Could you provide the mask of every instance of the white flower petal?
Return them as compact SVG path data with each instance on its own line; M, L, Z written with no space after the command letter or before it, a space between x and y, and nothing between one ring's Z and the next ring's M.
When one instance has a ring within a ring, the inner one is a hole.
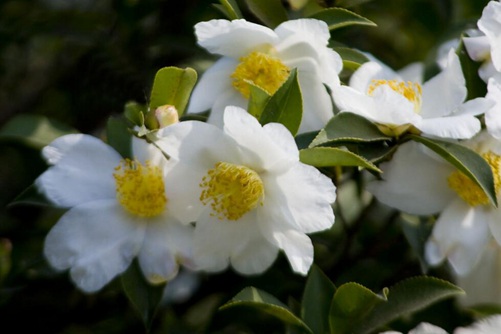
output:
M467 139L472 137L481 130L481 123L474 115L463 115L444 117L439 117L419 120L421 121L413 125L425 134L443 138L462 139Z
M409 81L421 84L423 81L424 68L424 64L420 62L416 62L410 64L399 70L398 71L399 76L401 77L403 81Z
M350 79L349 86L362 93L366 94L373 80L398 80L400 79L398 75L388 67L375 61L370 61L361 65L353 74Z
M464 37L463 40L464 43L469 56L476 61L484 61L489 58L490 54L490 45L487 36L477 36L475 37Z
M332 91L332 96L335 103L341 112L348 111L364 117L374 122L373 114L375 113L375 104L372 97L366 95L350 87L346 86L341 86L336 89Z
M242 244L246 247L239 248L237 253L232 254L231 259L231 263L234 269L240 273L249 275L252 274L258 274L262 273L272 265L276 258L279 251L278 247L272 244L261 235L257 233L258 229L251 229L251 232L255 232L253 236L248 236L249 242ZM254 224L256 222L245 222Z
M454 334L498 334L501 327L501 315L491 315L491 316L481 319L477 321L470 326L466 327L460 327L454 330Z
M481 19L478 22L478 26L481 31L487 36L491 49L491 59L497 71L501 71L501 3L497 1L490 1L483 11Z
M272 215L278 215L284 212L290 212L288 222L289 226L286 228L293 228L305 233L309 233L321 231L330 228L334 222L334 214L331 205L336 200L336 189L329 178L322 174L314 167L305 165L301 163L297 163L284 173L279 175L268 175L263 177L263 182L265 185L266 202L262 209L267 211L269 217L260 219L263 220L272 219ZM274 214L270 213L269 210L278 211Z
M247 113L244 109L232 106L228 106L225 110L224 119L224 131L237 142L240 147L246 151L242 153L241 163L257 171L268 169L274 165L283 161L289 161L290 157L278 146L272 142L255 117Z
M330 119L334 116L332 104L332 100L324 85L312 74L300 72L298 73L298 77L303 99L303 114L299 132L300 133L319 130L325 126Z
M483 250L490 237L490 233L487 224L488 216L484 209L471 207L462 200L458 198L451 203L441 214L436 223L431 236L426 244L425 249L426 259L433 265L439 263L442 259L447 258L455 271L458 275L463 275L470 271L478 261Z
M485 116L485 123L489 133L494 137L501 140L501 82L495 79L496 78L491 78L488 83L488 92L485 98L495 103L490 109L486 111Z
M410 331L409 332L408 334L449 334L444 329L428 323L420 323L417 327Z
M485 249L479 261L471 271L465 275L456 277L456 284L464 290L466 294L459 299L461 303L466 306L472 306L476 304L485 304L490 303L501 304L501 248L496 242L491 241Z
M192 93L188 107L188 113L199 113L211 109L216 99L225 92L234 90L231 83L232 82L231 75L234 71L238 63L238 61L232 58L224 57L217 61L203 73Z
M327 46L330 35L329 30L327 25L324 21L313 19L299 19L293 20L285 21L275 28L275 32L281 40L291 36L296 36L317 46Z
M278 247L283 250L294 272L306 276L313 262L313 246L309 237L302 233L294 230L287 230L285 231L276 232L273 236Z
M106 199L115 198L115 182L113 176L114 168L120 163L121 157L117 152L103 142L93 136L74 134L60 137L44 149L44 155L55 164L40 176L35 182L38 188L56 205L63 207L71 207L83 203L100 199Z
M463 102L467 95L467 91L464 78L459 59L452 48L449 52L447 65L445 69L423 85L421 114L423 118L430 118L446 116L450 114L458 108Z
M269 123L265 125L264 124L263 129L266 133L271 141L275 144L282 150L294 161L299 161L299 151L293 136L282 124L276 123Z
M429 155L423 152L423 146L414 142L409 142L400 146L390 162L381 164L384 181L373 181L367 185L367 189L376 196L378 200L390 206L412 214L426 215L436 213L444 209L449 202L458 195L448 187L447 178L454 170L448 163L442 162L441 158L434 158L435 154L429 151Z
M224 126L224 111L227 106L234 106L239 107L245 109L248 107L249 100L243 97L239 92L234 89L226 91L216 98L210 114L207 121L210 124L212 124L222 129Z
M45 241L44 253L49 263L57 269L62 270L70 268L71 277L77 286L86 292L93 292L99 290L116 276L126 270L133 258L137 255L143 239L144 229L142 224L134 221L135 218L127 214L115 200L87 202L69 210L50 231Z
M148 223L143 244L138 256L139 263L145 277L152 283L159 283L170 280L176 276L179 268L178 262L182 263L186 261L191 262L191 251L193 244L193 227L189 225L182 225L176 220L168 216L159 216Z
M234 58L238 58L251 52L257 48L269 44L274 45L279 37L270 29L264 26L249 22L240 19L231 21L225 20L213 20L205 22L200 22L195 25L195 32L199 44L210 52Z

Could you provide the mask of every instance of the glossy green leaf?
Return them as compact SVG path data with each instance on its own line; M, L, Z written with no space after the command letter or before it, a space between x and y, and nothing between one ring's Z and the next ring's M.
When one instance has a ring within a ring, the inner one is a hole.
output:
M145 121L144 116L146 114L147 110L146 106L133 101L132 101L125 103L124 110L124 116L133 124L140 127L144 125Z
M332 118L323 129L319 132L318 136L314 139L310 145L312 147L332 144L338 142L373 142L391 140L392 138L383 134L373 123L358 115L347 112L342 112Z
M39 149L51 143L55 139L66 134L77 133L75 129L44 116L31 114L21 114L9 120L0 130L0 140L10 140L19 142L31 147Z
M111 146L125 158L132 158L131 145L132 136L126 123L124 119L117 117L110 117L107 122L106 130L107 138L107 143Z
M146 328L149 329L153 320L165 288L165 284L152 285L146 281L136 260L135 260L121 277L122 285L125 293L128 298L140 315Z
M313 265L310 271L305 287L302 299L301 308L301 316L303 320L315 334L329 333L329 313L332 299L337 289L327 276L315 265Z
M408 137L415 141L422 143L439 155L467 176L483 190L493 205L497 206L496 191L495 192L494 180L491 167L489 165L481 156L472 150L464 146L457 144L436 139L432 139L421 136L413 135L409 135Z
M306 164L318 167L345 166L356 166L368 169L377 172L382 172L379 168L369 161L364 158L344 149L332 147L317 147L313 148L309 148L300 150L300 161Z
M377 305L363 321L357 323L357 325L354 329L353 333L358 334L364 334L371 333L378 329L382 326L404 315L418 311L433 304L443 299L459 295L464 293L464 291L451 283L437 278L424 276L418 276L401 281L387 290L386 294L388 302Z
M157 107L165 105L173 105L177 109L179 116L182 116L188 103L192 91L197 81L197 75L196 71L190 68L183 69L175 67L166 67L161 69L156 73L151 94L149 108L150 112L154 111Z
M292 312L287 306L271 295L254 287L246 287L240 292L229 302L220 307L220 310L223 310L236 307L250 307L272 316L287 324L296 326L309 333L312 333L308 326L298 317L292 313Z
M255 117L259 120L265 108L271 97L266 91L255 85L251 82L248 82L250 89L250 93L247 112Z
M487 86L485 82L480 78L478 74L478 70L482 63L473 61L469 56L464 45L462 40L456 51L460 61L464 77L465 77L467 91L468 93L467 100L473 99L479 97L485 97L487 90Z
M250 11L266 25L273 29L281 23L288 20L287 12L283 6L281 0L244 0Z
M343 61L343 69L348 69L354 71L360 67L364 63L370 60L361 52L351 48L343 47L336 47L332 49L337 52L341 57Z
M301 123L303 110L302 101L302 96L301 91L297 77L297 70L293 69L289 77L277 91L269 100L264 109L259 120L262 125L272 122L277 122L282 124L294 135L296 134Z
M230 20L241 19L242 15L237 3L235 0L219 0L220 4L213 4L213 6L219 10Z
M363 286L357 283L350 282L342 285L338 288L332 300L329 316L329 321L331 333L342 334L351 334L356 325L364 322L365 317L377 306L385 303L386 299L382 296L380 296Z
M310 16L312 18L320 20L326 22L330 30L333 30L352 25L378 26L376 24L368 19L361 16L353 12L343 8L328 8L320 11Z

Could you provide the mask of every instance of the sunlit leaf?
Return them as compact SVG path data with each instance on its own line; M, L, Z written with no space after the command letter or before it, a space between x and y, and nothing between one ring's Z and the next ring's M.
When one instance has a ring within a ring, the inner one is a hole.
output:
M244 0L250 11L266 25L271 28L275 28L277 26L281 23L288 20L287 13L285 9L282 4L281 0Z
M236 307L250 307L272 316L282 321L282 322L296 326L309 333L312 333L308 326L298 317L292 313L287 306L271 295L254 287L247 287L240 292L229 302L220 307L220 310L223 310Z
M145 279L136 260L135 260L121 277L122 285L125 293L128 298L140 315L146 328L149 329L153 320L163 294L165 288L165 284L153 285L149 284Z
M156 73L151 93L150 104L149 103L150 112L155 110L157 107L165 105L172 105L177 109L179 116L182 116L188 103L192 91L197 81L197 75L196 71L190 68L183 69L175 67L166 67L161 69Z
M357 323L352 333L363 334L371 333L382 326L404 315L418 311L435 303L446 298L459 295L464 293L464 291L451 283L437 278L424 276L420 276L403 280L391 287L386 293L388 301L377 305L363 321Z
M247 112L255 117L259 120L265 108L271 97L267 92L251 82L248 82L250 89L250 93Z
M8 121L0 130L0 140L9 140L16 141L35 148L39 149L51 143L55 139L66 134L77 133L76 130L66 125L41 115L25 114L20 114Z
M330 30L339 29L339 28L354 25L377 26L376 24L368 19L361 16L353 12L343 8L328 8L320 11L310 16L312 18L320 20L326 22Z
M146 106L133 101L132 101L125 103L124 110L124 116L133 124L137 126L143 126L145 121L144 116L146 114L147 110Z
M309 148L300 150L300 161L306 164L318 167L345 166L356 166L369 169L376 172L382 172L379 168L369 161L364 158L344 149L332 147L317 147L313 148Z
M384 135L374 124L362 117L352 113L346 112L342 112L332 118L325 127L320 132L310 145L310 147L313 147L321 145L328 145L337 142L372 142L389 140L393 138Z
M220 4L213 4L213 6L219 10L230 20L241 19L242 15L237 3L235 0L219 0Z
M311 329L315 333L329 333L329 313L332 299L336 290L336 288L327 276L314 264L311 269L305 286L301 306L301 316L303 320Z
M282 124L294 135L296 134L301 123L303 110L302 101L302 96L301 91L297 77L297 70L293 69L289 77L271 98L267 102L259 120L262 125L272 122L277 122Z
M457 144L436 139L432 139L421 136L413 135L408 136L413 140L422 143L439 155L467 176L483 190L493 205L497 206L496 191L495 192L494 180L491 167L489 165L481 156L472 150L464 146Z
M353 333L353 329L359 324L365 322L364 318L377 306L385 303L386 299L382 296L380 296L363 286L357 283L350 282L342 285L338 288L332 300L329 317L331 333L342 334L349 334Z

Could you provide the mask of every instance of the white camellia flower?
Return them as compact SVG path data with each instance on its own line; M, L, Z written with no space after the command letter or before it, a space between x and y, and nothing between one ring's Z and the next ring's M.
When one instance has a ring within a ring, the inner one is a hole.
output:
M333 100L342 112L351 112L362 116L375 123L383 133L392 136L399 136L406 131L411 130L438 137L461 139L470 138L482 129L480 122L475 116L483 113L493 104L484 98L477 98L465 102L467 91L464 78L459 59L453 50L449 50L447 67L441 72L423 84L413 81L407 81L395 72L376 62L366 62L351 76L349 86L341 86L332 91Z
M399 147L391 161L381 165L383 180L371 182L366 188L382 202L390 206L411 214L424 215L440 213L430 237L425 246L425 255L428 262L432 265L440 264L446 257L458 275L466 275L478 261L488 242L493 236L501 245L501 208L494 207L480 188L467 177L437 155L418 143L408 142ZM496 191L499 195L501 183L501 142L486 133L481 133L469 141L467 145L485 158L493 171Z
M45 241L44 252L49 263L58 270L70 269L71 277L78 287L87 292L97 291L119 274L125 271L136 256L146 278L154 284L175 277L180 262L190 263L193 228L180 224L185 221L174 208L187 206L177 199L172 185L179 182L168 175L169 165L160 150L134 137L133 144L134 160L123 159L114 149L95 137L81 134L73 134L60 137L44 148L42 152L45 159L52 166L36 180L36 185L52 203L60 207L69 209L50 231Z
M431 324L423 322L424 323L421 323L415 328L409 331L408 334L448 334L445 330L441 328ZM387 331L380 333L381 334L402 334L401 332L393 331Z
M187 112L196 113L211 109L209 123L222 126L224 108L229 105L247 108L250 92L249 81L271 94L275 93L288 77L291 69L297 68L298 78L303 98L303 117L299 131L303 132L321 129L333 116L332 101L324 85L332 89L340 85L338 75L342 68L342 61L339 55L327 46L330 35L326 22L314 19L301 19L288 21L281 24L274 30L241 19L232 21L222 20L213 20L196 24L195 31L199 44L210 52L224 56L205 72L195 88Z
M453 334L499 334L501 327L501 315L494 315L479 320L467 327L459 327L454 330ZM409 334L449 334L445 330L441 328L428 323L422 323L412 330L407 333ZM402 334L401 332L391 331L387 331L379 334Z
M501 81L501 2L497 1L490 1L484 9L481 17L477 24L480 32L484 35L472 37L465 37L464 41L467 52L472 59L483 63L479 69L479 75L486 83L490 77L497 76Z
M255 118L239 107L228 106L224 114L224 129L198 121L182 122L159 131L156 144L174 159L179 161L169 173L186 181L174 190L178 196L194 203L187 211L196 221L194 240L194 259L197 269L214 272L224 270L230 264L239 272L245 274L258 274L271 266L280 249L284 251L294 271L306 275L313 261L313 247L310 239L306 234L330 228L335 220L331 204L336 200L336 189L331 180L313 167L300 163L298 149L290 132L282 124L272 123L261 126Z
M499 78L493 77L489 79L487 89L489 89L485 98L493 102L493 106L485 112L485 121L486 127L489 133L494 137L501 140L501 75Z

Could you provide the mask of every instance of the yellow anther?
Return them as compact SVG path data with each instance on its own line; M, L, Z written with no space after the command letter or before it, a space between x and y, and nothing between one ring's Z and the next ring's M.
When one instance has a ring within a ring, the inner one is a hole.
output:
M128 212L141 217L151 217L159 215L164 211L167 200L161 169L156 166L151 166L148 161L143 165L136 160L124 159L115 169L114 177L116 182L116 192L118 201Z
M422 88L420 84L415 82L407 81L407 82L395 80L372 80L367 92L368 95L372 96L377 88L383 85L385 85L389 87L393 90L401 95L414 104L414 112L419 113L421 109Z
M264 196L264 187L260 177L255 171L245 166L237 165L225 162L217 162L214 169L210 169L200 184L202 191L200 197L200 201L205 205L210 204L212 210L212 214L221 220L225 219L235 221L239 219L245 214L260 204L262 205L262 201Z
M239 59L240 61L235 70L231 75L233 87L241 93L245 98L249 98L250 94L250 88L248 82L250 82L264 90L271 95L273 95L287 79L290 73L290 69L277 58L262 52L253 52L246 56Z
M455 191L463 200L471 206L485 205L489 204L489 199L483 190L467 176L458 170L452 173L448 178L449 187ZM497 195L501 187L501 177L500 173L501 163L501 156L497 155L490 151L481 155L487 162L493 171L495 191Z

